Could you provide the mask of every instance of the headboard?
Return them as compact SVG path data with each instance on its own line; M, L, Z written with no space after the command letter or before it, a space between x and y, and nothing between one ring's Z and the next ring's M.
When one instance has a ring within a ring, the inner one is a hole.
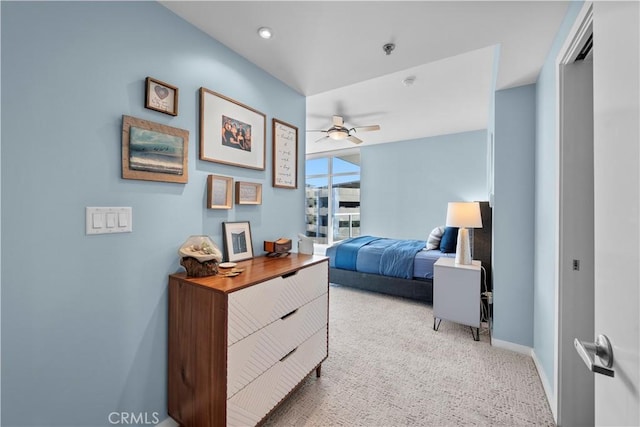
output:
M472 255L473 259L481 261L482 265L486 271L487 287L488 292L492 290L492 213L492 209L487 201L479 201L483 227L481 228L473 229L473 244Z

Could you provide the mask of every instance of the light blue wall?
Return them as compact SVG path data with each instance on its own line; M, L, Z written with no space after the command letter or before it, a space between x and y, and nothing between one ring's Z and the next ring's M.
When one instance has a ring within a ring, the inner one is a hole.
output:
M556 77L557 72L555 60L583 4L581 1L572 1L547 57L536 85L536 140L535 163L535 216L534 291L534 351L550 384L553 384L554 372L555 324L555 283L557 272L557 261L558 255L556 250L557 230L557 174L557 153L556 142L557 136L556 109L557 98Z
M111 411L158 413L160 421L166 417L167 348L167 275L179 270L177 249L190 234L208 234L221 245L221 221L248 220L252 225L254 251L260 255L264 238L293 237L304 230L304 182L297 190L275 189L271 186L271 117L297 125L304 136L305 98L154 2L2 2L2 144L1 148L2 266L2 424L9 426L106 426ZM198 90L202 85L260 110L267 115L266 171L258 171L198 160ZM189 184L121 180L121 116L125 114L189 130ZM213 173L263 184L263 204L223 210L205 210L206 176ZM132 206L134 231L129 234L85 236L85 206ZM147 75L180 87L179 117L174 117L143 108L144 80ZM300 177L304 177L304 148L299 148Z
M495 161L494 174L495 196L493 214L493 235L494 241L493 268L494 317L493 338L529 347L533 347L533 313L534 187L535 117L535 84L510 89L496 92L496 106Z
M486 200L486 170L487 130L469 132L363 147L361 151L361 233L393 238L426 239L433 228L445 224L448 201L459 201Z

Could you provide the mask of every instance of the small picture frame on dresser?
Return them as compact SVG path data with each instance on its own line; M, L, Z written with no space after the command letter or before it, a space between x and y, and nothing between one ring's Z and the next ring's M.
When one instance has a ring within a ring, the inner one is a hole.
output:
M251 235L250 223L247 221L243 221L239 222L222 222L225 253L225 257L227 261L232 262L245 260L253 258L252 240Z

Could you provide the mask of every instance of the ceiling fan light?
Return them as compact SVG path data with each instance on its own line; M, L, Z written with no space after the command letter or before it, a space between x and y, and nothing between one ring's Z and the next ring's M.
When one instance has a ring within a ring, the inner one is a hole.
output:
M333 130L335 131L331 131L328 135L331 139L336 140L341 140L347 138L349 135L347 131L341 130Z

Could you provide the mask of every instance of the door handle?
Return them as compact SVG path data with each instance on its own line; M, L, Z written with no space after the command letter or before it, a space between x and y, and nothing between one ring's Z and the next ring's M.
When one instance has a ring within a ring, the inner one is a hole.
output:
M607 376L614 377L614 370L611 368L613 364L613 350L610 341L607 336L600 334L597 338L595 343L585 342L579 341L576 337L574 340L574 345L576 350L591 372L602 374ZM598 365L595 361L595 357L596 355L605 366Z

